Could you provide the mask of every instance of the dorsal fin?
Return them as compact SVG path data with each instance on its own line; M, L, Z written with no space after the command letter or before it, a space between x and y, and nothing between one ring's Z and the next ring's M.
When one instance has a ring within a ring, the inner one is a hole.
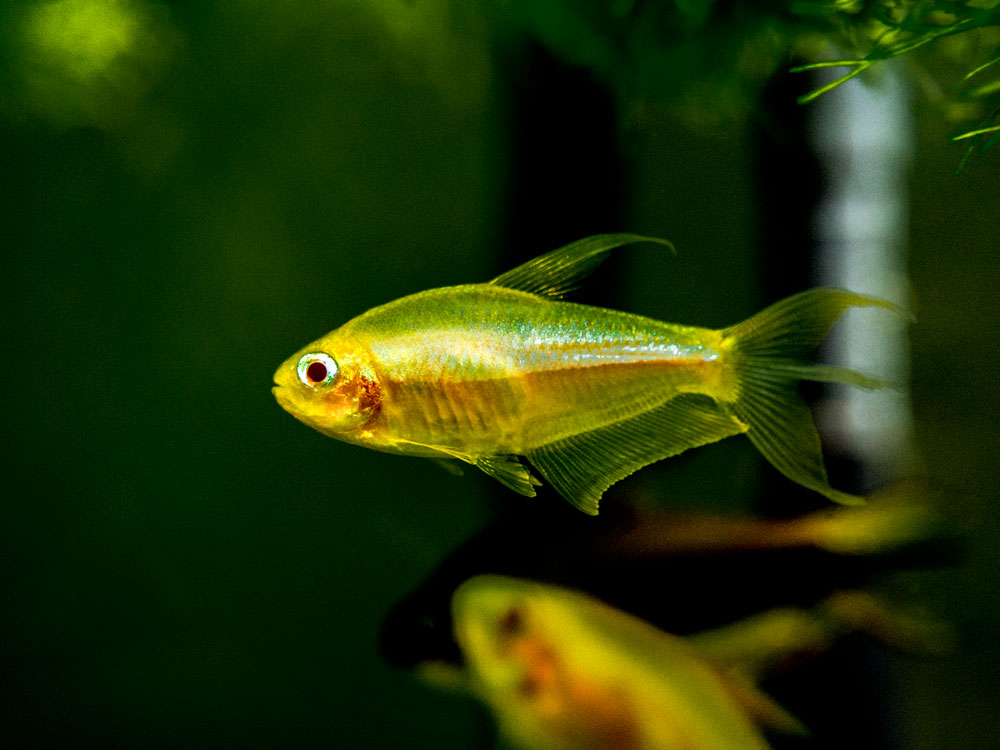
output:
M578 281L600 264L612 250L627 244L639 242L652 242L667 246L674 252L674 247L668 240L626 233L596 235L582 239L537 257L502 274L489 282L490 284L558 299L574 289Z

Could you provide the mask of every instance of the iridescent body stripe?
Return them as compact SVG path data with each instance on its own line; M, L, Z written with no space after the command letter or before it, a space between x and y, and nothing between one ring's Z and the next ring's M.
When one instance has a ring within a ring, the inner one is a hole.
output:
M719 381L721 338L717 331L669 324L624 312L570 303L554 304L535 295L494 286L471 285L437 289L412 295L374 309L342 327L343 332L367 345L383 390L382 408L377 423L369 427L374 440L405 436L406 440L472 454L523 454L533 448L630 417L654 407L683 392L702 392L713 396Z

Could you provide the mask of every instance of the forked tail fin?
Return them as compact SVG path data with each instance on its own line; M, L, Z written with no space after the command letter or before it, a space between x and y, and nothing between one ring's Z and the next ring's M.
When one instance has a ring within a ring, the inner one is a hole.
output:
M733 415L750 427L746 434L765 458L787 477L840 503L857 504L864 501L860 497L834 489L829 484L823 460L819 437L810 412L797 390L797 383L803 380L846 384L864 388L883 388L883 382L846 368L808 363L808 356L844 312L851 307L880 306L909 318L908 313L886 301L839 289L823 288L803 292L778 302L745 321L723 330L735 375L735 383L726 405Z

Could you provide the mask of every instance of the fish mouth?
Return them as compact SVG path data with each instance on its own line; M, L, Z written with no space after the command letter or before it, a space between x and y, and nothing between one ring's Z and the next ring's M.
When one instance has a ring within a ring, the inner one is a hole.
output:
M272 394L278 403L283 408L288 409L290 404L290 400L287 393L287 389L276 381L274 385L271 389Z

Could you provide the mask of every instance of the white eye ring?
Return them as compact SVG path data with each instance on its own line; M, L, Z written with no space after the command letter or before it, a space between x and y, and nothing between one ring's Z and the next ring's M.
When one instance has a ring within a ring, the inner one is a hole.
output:
M297 363L297 374L301 383L310 388L319 388L327 386L334 382L338 373L338 365L332 357L323 352L311 352L302 356Z

